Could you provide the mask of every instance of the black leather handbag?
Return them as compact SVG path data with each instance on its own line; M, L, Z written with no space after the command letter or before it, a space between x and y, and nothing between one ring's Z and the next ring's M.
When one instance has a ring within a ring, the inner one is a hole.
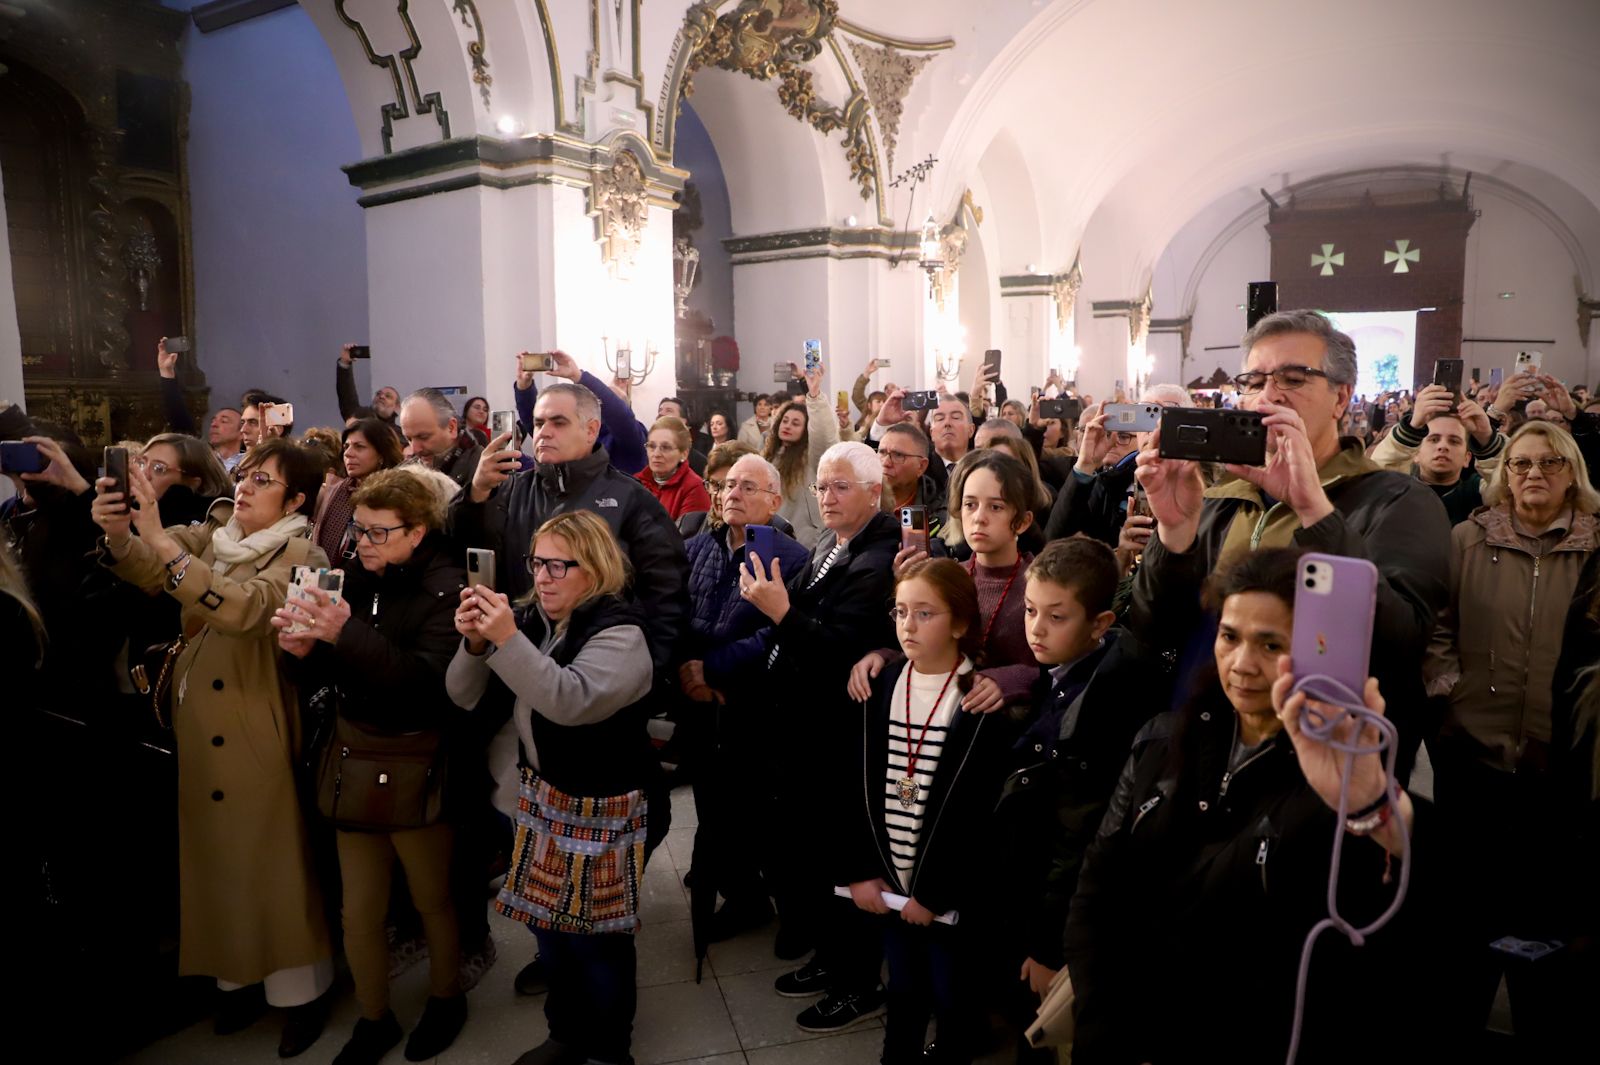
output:
M436 730L396 733L375 730L337 714L329 739L322 751L316 789L318 811L339 829L386 832L420 828L436 823L442 815L446 765L442 731Z

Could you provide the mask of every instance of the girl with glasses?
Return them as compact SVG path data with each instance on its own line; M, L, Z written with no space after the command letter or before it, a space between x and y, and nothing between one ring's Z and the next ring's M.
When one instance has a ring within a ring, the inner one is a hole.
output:
M282 604L294 565L326 566L326 555L308 539L309 513L322 472L313 456L288 440L273 438L259 443L239 465L244 474L232 502L218 501L201 525L166 526L151 478L135 464L128 471L134 511L108 478L99 479L91 516L103 530L101 560L117 577L149 593L164 592L180 604L187 644L173 667L171 722L177 747L180 896L179 972L215 978L222 993L214 1022L218 1034L237 1032L255 1022L266 1004L289 1009L278 1052L285 1057L301 1053L321 1036L333 974L332 952L295 775L302 729L296 694L282 676L271 618Z
M623 597L629 573L607 524L591 511L574 511L549 519L534 534L527 563L534 576L534 589L514 606L506 596L482 585L463 590L454 623L463 640L446 675L449 694L464 709L512 704L511 718L489 745L490 769L496 781L493 805L515 823L515 846L507 881L495 905L500 914L531 927L550 986L545 1008L550 1037L528 1060L628 1062L636 1002L634 934L639 926L640 891L648 852L664 834L671 815L655 785L660 772L646 728L653 671L641 609ZM572 829L582 824L581 845Z
M842 871L856 907L878 917L889 974L883 1060L890 1065L925 1061L923 1047L929 1019L937 1021L938 1061L971 1061L982 1027L984 1006L972 982L979 955L971 930L978 922L980 878L972 875L986 836L985 824L998 799L1005 772L1005 755L1017 733L1004 716L961 714L958 703L970 686L981 650L983 623L976 588L969 574L952 559L932 559L909 565L897 581L892 614L904 659L876 678L866 699L864 745L856 808L865 812L849 828ZM953 910L961 913L957 924L936 924L936 917ZM891 910L885 892L906 897L899 913Z

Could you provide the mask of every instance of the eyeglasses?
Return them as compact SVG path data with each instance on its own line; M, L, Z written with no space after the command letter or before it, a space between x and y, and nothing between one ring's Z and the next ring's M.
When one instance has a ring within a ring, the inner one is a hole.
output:
M926 457L908 453L901 452L889 449L879 448L878 453L881 460L888 460L896 463Z
M1127 445L1133 443L1136 438L1136 434L1130 432L1114 431L1111 434L1119 445Z
M1562 456L1545 456L1536 460L1520 457L1507 460L1505 466L1516 477L1526 477L1536 464L1542 475L1549 476L1559 473L1567 467L1568 459Z
M385 544L391 532L403 529L410 528L406 523L388 527L363 527L354 521L347 523L347 532L353 543L358 543L364 535L374 546L381 546Z
M680 450L676 444L656 442L654 443L648 443L645 445L647 452L663 452L676 451Z
M545 558L530 555L526 560L527 569L530 575L537 576L539 569L545 569L551 578L558 580L563 579L571 568L581 568L577 560L565 559Z
M1276 368L1270 372L1250 371L1236 375L1232 380L1241 392L1248 394L1259 393L1265 386L1266 381L1269 375L1280 390L1296 390L1302 387L1314 376L1329 380L1329 375L1322 370L1310 367L1297 365L1289 365Z
M815 483L809 486L811 491L820 497L827 494L830 490L836 497L848 494L852 487L857 484L864 485L874 484L878 482L858 482L846 480L837 480L829 482Z
M708 492L713 494L720 493L725 489L726 484L723 480L706 479L705 482Z
M890 609L889 614L897 623L905 623L909 618L915 620L919 626L927 624L932 618L950 613L947 611L912 610L898 605Z
M256 490L266 490L271 484L278 484L287 489L288 485L284 482L273 478L261 470L250 472L235 470L234 475L235 485L242 484L247 480Z
M135 465L142 469L146 469L154 476L163 476L175 470L181 474L182 470L160 461L153 461L141 456L133 460Z
M748 480L723 482L724 491L737 488L741 494L748 495L759 493L771 494L775 496L781 494L761 486L756 482Z

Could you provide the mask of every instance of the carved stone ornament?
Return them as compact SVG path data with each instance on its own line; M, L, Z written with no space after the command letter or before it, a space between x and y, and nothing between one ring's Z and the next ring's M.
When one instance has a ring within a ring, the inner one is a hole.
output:
M778 96L788 113L824 134L841 131L852 178L860 185L862 199L870 199L877 180L877 166L869 135L870 106L866 93L858 90L840 107L816 98L812 73L803 66L820 55L824 42L832 34L838 15L838 0L741 0L734 9L720 16L706 3L693 4L686 16L682 40L691 49L680 88L684 96L692 96L694 72L710 64L763 81L779 79Z
M596 219L596 238L600 246L602 258L614 277L624 275L634 264L648 212L648 199L645 181L637 158L629 151L620 151L608 169L596 173L589 194L589 214Z
M1136 346L1142 343L1148 337L1153 306L1153 292L1148 290L1140 301L1130 303L1128 312L1129 324L1130 344Z
M119 200L116 190L115 161L117 145L122 135L121 130L91 127L87 136L91 165L88 184L92 192L93 208L87 216L93 235L90 251L93 264L91 281L93 330L92 353L98 361L113 372L126 371L126 352L131 338L123 323L127 309L125 290L126 268L119 255L120 236L116 213Z
M129 236L123 250L123 260L129 277L133 282L138 293L138 310L147 312L150 287L154 278L163 264L155 236L147 230L142 230Z
M475 0L453 0L452 10L460 16L462 26L475 34L475 39L467 41L467 53L473 69L472 80L477 86L485 109L490 111L493 79L489 72L489 65L486 55L486 36L482 20L477 10Z
M929 273L931 294L941 312L945 309L946 299L950 281L957 275L968 240L968 232L961 223L948 223L941 231L941 250L943 266Z
M887 171L892 173L894 169L894 156L904 100L909 93L916 76L934 55L910 55L888 47L876 47L853 39L846 42L861 70L867 93L877 117L882 134Z
M1075 259L1073 266L1067 273L1052 282L1051 293L1054 303L1058 331L1064 332L1071 320L1075 307L1076 298L1082 284L1083 276L1079 259Z

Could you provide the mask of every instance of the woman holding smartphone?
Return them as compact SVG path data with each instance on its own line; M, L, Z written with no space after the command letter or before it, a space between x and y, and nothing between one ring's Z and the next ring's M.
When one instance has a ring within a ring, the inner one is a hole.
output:
M1157 717L1141 731L1080 873L1065 932L1065 959L1076 1000L1074 1052L1083 1060L1157 1063L1182 1061L1283 1062L1290 1039L1300 952L1309 930L1327 915L1332 846L1340 848L1340 910L1357 926L1371 921L1393 900L1403 841L1417 810L1403 789L1395 807L1384 798L1384 774L1377 754L1361 754L1349 767L1347 822L1336 822L1345 756L1299 731L1303 697L1289 695L1298 549L1262 549L1212 577L1207 602L1220 612L1213 666L1185 707ZM1397 1034L1376 1021L1388 1008L1374 1007L1374 1024L1351 1023L1347 989L1381 987L1400 958L1428 954L1407 944L1406 913L1427 908L1412 901L1393 922L1353 951L1333 932L1318 942L1298 1061L1389 1060ZM1430 1031L1425 976L1418 974L1403 1008L1403 1032ZM1363 697L1368 710L1385 711L1376 680L1368 679ZM1421 886L1413 873L1409 889L1414 897Z
M98 480L91 516L103 531L100 561L120 578L150 593L164 592L180 603L187 646L175 664L171 691L179 770L180 974L214 977L222 993L214 1024L219 1035L252 1025L267 1004L289 1009L278 1051L284 1057L300 1054L319 1038L326 1019L326 992L333 982L332 952L295 781L301 731L295 692L282 681L271 617L282 604L294 565L325 566L328 559L308 538L310 510L322 472L314 457L291 442L273 437L259 443L239 465L234 501L219 501L201 525L164 527L154 484L138 465L128 469L133 511L109 478Z
M304 691L331 685L340 693L333 743L407 736L407 743L442 750L451 719L458 714L445 692L444 676L457 642L453 616L465 575L443 539L446 504L428 482L434 472L408 466L372 474L355 494L350 531L359 566L348 567L339 602L313 588L311 600L291 600L272 618L280 648L295 659L293 672ZM408 1061L431 1060L449 1047L465 1022L468 1009L459 980L460 950L457 919L450 891L451 824L442 818L428 824L398 823L390 829L342 824L334 817L343 896L344 946L362 1013L338 1060L341 1065L375 1065L401 1039L401 1028L389 1006L389 951L385 934L393 864L398 859L426 937L430 978L429 999L404 1051Z

